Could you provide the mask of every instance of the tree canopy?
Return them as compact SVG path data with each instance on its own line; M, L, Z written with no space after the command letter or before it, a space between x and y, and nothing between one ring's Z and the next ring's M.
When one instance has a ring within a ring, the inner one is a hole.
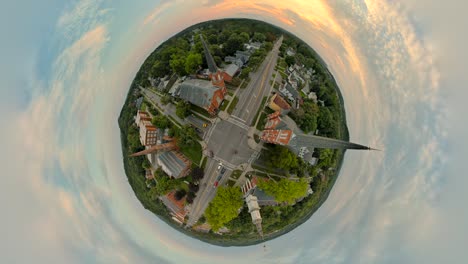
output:
M264 180L260 180L257 185L258 187L266 193L276 198L274 199L280 203L285 202L289 204L293 203L298 199L306 195L308 188L308 182L302 178L298 181L294 181L287 179L283 178L278 181L269 180L269 181Z
M162 115L157 115L153 117L152 122L155 126L161 129L164 129L169 127L170 123L169 119L166 116Z
M242 194L240 188L236 187L219 187L216 195L210 203L207 208L204 215L207 221L211 226L211 228L215 231L219 230L220 228L233 219L237 217L239 209L243 206Z
M303 105L298 109L294 109L289 114L291 117L301 129L302 130L306 133L312 132L316 130L317 128L317 120L319 112L319 107L313 102L309 100L305 100Z
M264 34L257 32L255 32L252 38L252 41L257 42L262 42L266 40L266 36Z
M185 69L186 73L191 74L189 73L194 73L202 63L202 55L199 53L190 52L186 59L185 65Z
M176 106L176 114L179 118L183 119L187 117L190 113L191 106L190 103L184 101L180 101Z
M266 160L268 160L268 165L273 168L277 168L289 171L290 170L296 168L298 164L297 157L294 153L293 153L287 148L283 146L277 145L273 145L270 152L268 150Z

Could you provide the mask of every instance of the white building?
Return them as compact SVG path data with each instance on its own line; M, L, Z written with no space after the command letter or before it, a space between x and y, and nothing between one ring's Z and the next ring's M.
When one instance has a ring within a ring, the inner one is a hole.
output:
M253 223L256 227L258 232L263 239L263 233L261 223L262 223L262 219L260 213L260 209L257 198L256 196L250 194L246 197L246 201L248 208L249 212L251 215L252 221Z

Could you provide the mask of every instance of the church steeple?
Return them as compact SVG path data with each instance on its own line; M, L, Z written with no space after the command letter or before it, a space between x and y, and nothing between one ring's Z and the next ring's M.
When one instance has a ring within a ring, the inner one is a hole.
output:
M202 35L200 35L200 37L204 50L205 56L208 66L209 69L212 74L216 73L218 70L218 68L209 50L209 48Z
M250 194L246 197L246 201L248 208L249 213L251 214L252 222L256 227L259 234L262 238L263 240L263 232L261 222L262 224L262 219L260 213L260 208L258 204L258 199L255 195Z
M205 56L208 66L210 73L211 80L213 85L215 86L223 89L223 94L227 93L226 87L224 81L224 75L222 71L218 68L209 50L209 48L202 35L200 35L200 37L204 50Z

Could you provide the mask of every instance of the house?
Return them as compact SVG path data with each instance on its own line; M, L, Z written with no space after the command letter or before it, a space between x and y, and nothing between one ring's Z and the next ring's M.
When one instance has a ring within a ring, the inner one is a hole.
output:
M145 176L146 179L149 180L154 179L154 176L151 170L150 169L146 169Z
M269 107L269 108L275 111L284 112L286 112L290 110L291 108L291 106L287 103L285 99L283 99L279 94L275 94L270 98Z
M231 64L230 64L224 69L223 74L223 79L227 82L231 82L233 78L239 71L240 67L237 65L233 63Z
M318 98L315 92L310 92L308 95L308 99L310 99L316 103L318 102Z
M236 51L235 56L226 56L225 58L225 62L236 64L239 68L241 68L249 61L250 55L251 53L244 51Z
M280 112L281 111L277 111L273 113L268 115L267 117L267 121L264 127L265 130L269 130L274 129L281 123Z
M140 97L135 100L135 105L138 110L141 106L143 102L143 97Z
M246 50L252 51L260 49L262 45L262 43L258 42L251 42L249 43L245 43L244 46Z
M290 85L291 84L285 83L284 85L279 88L279 92L290 101L294 103L294 102L300 98L300 96L299 92Z
M294 56L296 54L294 50L293 49L289 47L286 51L286 54L289 56Z
M175 196L176 190L173 190L167 194L159 197L159 198L169 210L171 215L172 215L172 219L180 224L183 224L187 211L184 206L185 202L185 197L179 200L177 200Z
M191 161L187 159L184 155L177 151L172 150L170 151L166 151L159 154L157 158L157 163L166 174L170 177L178 179L186 176L189 174L191 166Z

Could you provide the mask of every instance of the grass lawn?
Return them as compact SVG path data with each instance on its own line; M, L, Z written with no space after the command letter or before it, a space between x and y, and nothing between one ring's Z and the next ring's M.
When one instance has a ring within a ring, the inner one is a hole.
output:
M180 150L184 155L194 163L198 165L200 165L200 163L202 156L202 147L199 142L195 142L192 147L186 148L182 148L181 146Z
M242 170L235 170L231 175L232 178L237 179L239 178L242 173Z
M257 144L260 143L260 137L256 134L254 134L254 139Z
M198 106L191 104L191 110L202 115L203 116L208 117L206 118L211 118L211 115L204 109Z
M234 99L233 99L231 104L227 110L228 113L231 114L235 108L239 100L239 98L238 97L234 97Z
M235 185L236 181L234 181L230 179L226 182L226 184L227 186L232 187Z
M262 131L266 123L267 113L265 113L264 110L261 114L260 119L256 127L259 131Z
M231 101L225 100L224 100L220 108L221 111L224 111L229 103Z

